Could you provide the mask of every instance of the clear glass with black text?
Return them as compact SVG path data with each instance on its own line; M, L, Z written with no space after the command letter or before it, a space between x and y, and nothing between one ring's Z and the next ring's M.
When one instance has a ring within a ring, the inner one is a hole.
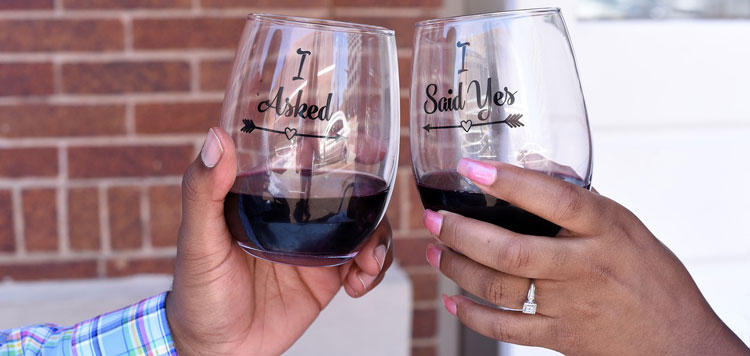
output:
M555 7L472 15L424 21L416 25L410 108L410 141L412 161L419 192L424 207L435 211L446 210L497 225L519 233L554 237L561 230L558 226L485 193L455 171L460 158L508 163L540 172L588 189L591 183L592 153L588 118L573 51L561 12Z
M332 266L342 264L354 257L384 216L397 168L399 129L399 90L397 60L394 32L386 28L324 20L261 14L251 14L248 18L237 50L222 109L221 127L231 135L236 145L238 167L236 180L225 200L225 217L230 231L237 243L249 254L270 261L302 266Z

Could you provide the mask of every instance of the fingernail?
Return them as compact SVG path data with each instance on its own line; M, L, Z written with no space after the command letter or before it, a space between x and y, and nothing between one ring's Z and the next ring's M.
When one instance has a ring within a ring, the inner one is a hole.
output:
M426 209L424 213L424 220L423 222L426 228L435 236L439 236L443 220L443 216L440 214L431 210Z
M470 159L462 158L459 162L457 168L457 172L473 181L483 185L490 185L495 181L497 173L497 169L493 166L486 163Z
M201 151L201 158L205 166L209 168L213 168L219 161L223 153L223 149L221 145L220 141L213 129L209 129L206 139Z
M455 301L451 298L444 294L442 294L442 298L443 300L444 306L448 312L452 314L453 316L457 316L457 307Z
M362 285L362 292L358 293L358 295L359 295L363 294L374 280L375 280L376 276L372 276L361 271L357 271L357 275Z
M385 245L380 245L375 248L374 253L374 257L379 266L379 268L381 271L383 267L383 263L387 250L387 249Z
M437 269L439 269L440 264L441 250L438 248L433 244L428 244L427 247L426 254L426 258L430 265Z

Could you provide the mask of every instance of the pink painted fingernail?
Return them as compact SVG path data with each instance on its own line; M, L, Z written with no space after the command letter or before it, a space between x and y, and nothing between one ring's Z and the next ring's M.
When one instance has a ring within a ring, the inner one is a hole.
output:
M442 298L443 300L444 306L448 312L454 316L457 316L457 306L454 300L450 297L444 294L442 294Z
M379 270L382 270L384 260L387 250L386 246L384 244L378 245L374 251L374 257L379 266Z
M378 276L373 276L358 270L357 275L359 280L360 280L362 287L362 291L357 294L363 294L376 278Z
M426 228L435 236L439 236L443 220L443 216L440 214L431 210L426 209L424 213L424 220L423 222Z
M430 265L437 269L439 269L440 264L441 250L436 246L433 244L429 244L427 245L426 254L426 258Z
M457 168L457 172L477 183L484 185L490 185L495 181L497 173L497 169L493 166L486 163L466 158L462 158L459 162Z
M206 167L213 168L219 161L223 153L223 149L221 145L220 141L213 129L209 129L206 139L201 151L201 157L202 161Z

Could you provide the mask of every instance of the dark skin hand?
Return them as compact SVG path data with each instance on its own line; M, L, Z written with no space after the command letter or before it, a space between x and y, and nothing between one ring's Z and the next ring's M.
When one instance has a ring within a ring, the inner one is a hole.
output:
M537 172L498 162L482 162L464 159L456 169L485 192L560 225L562 229L556 238L518 234L497 226L447 212L425 211L425 225L442 244L427 246L427 260L465 290L494 305L520 309L525 301L531 278L535 280L537 313L530 315L487 307L463 296L444 296L445 307L465 325L486 336L511 343L545 347L570 355L750 355L748 348L715 314L678 258L650 232L638 218L624 207L601 195Z
M391 233L389 222L385 218L354 259L340 266L319 268L298 267L267 262L248 255L233 241L224 219L223 202L235 179L236 165L234 145L230 136L219 128L213 128L209 133L201 154L188 169L183 180L183 217L179 234L176 267L173 288L167 297L166 310L169 324L179 355L279 355L290 347L303 333L342 287L353 297L362 296L377 285L392 262Z

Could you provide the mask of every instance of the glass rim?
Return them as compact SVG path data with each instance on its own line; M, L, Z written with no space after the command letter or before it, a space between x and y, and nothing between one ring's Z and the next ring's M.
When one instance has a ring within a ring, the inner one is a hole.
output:
M325 31L338 32L349 32L353 33L395 36L395 31L391 29L379 26L332 20L316 18L311 18L295 16L280 15L264 13L249 13L246 20L252 20L283 25L289 25Z
M477 20L514 18L525 17L530 17L534 16L554 13L559 14L562 10L558 7L542 7L540 8L534 8L511 10L473 14L454 16L436 19L432 19L421 21L416 24L416 28L425 27L429 27L451 23L466 22Z

